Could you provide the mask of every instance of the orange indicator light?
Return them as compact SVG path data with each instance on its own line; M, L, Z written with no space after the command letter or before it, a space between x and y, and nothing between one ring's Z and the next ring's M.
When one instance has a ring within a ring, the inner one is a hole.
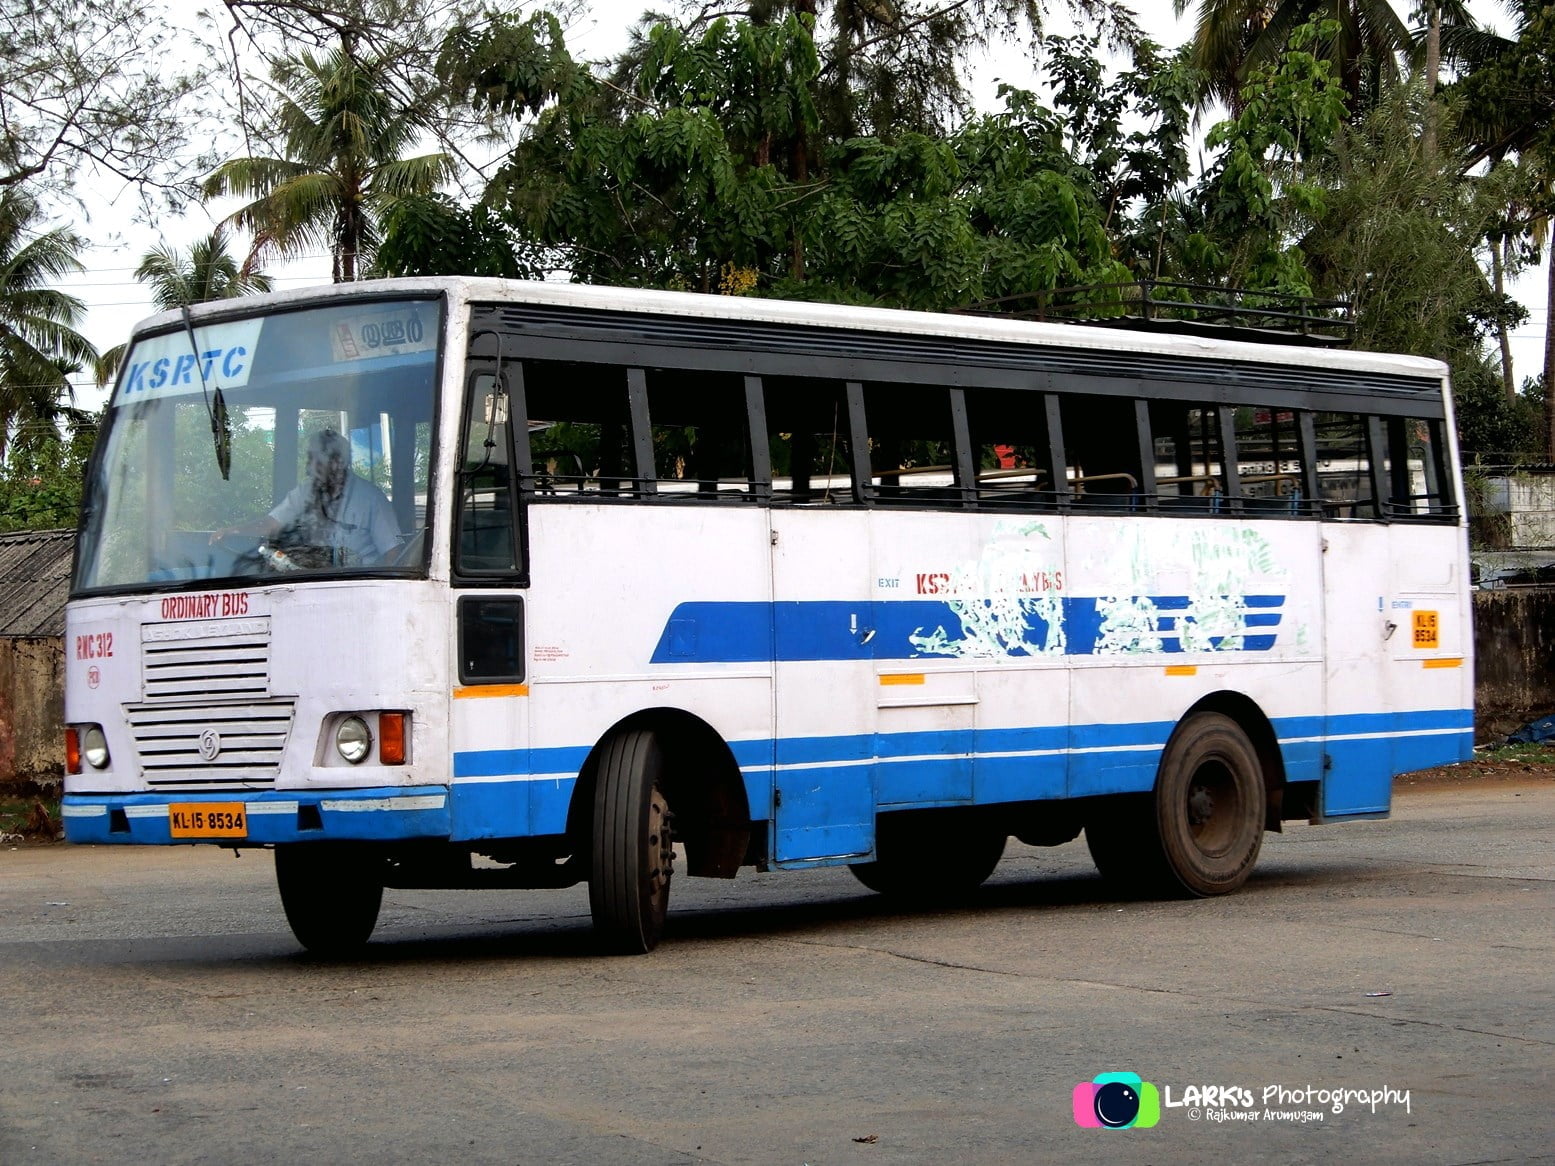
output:
M387 765L400 765L406 762L406 714L398 712L380 713L379 722L379 737L378 742L380 763Z

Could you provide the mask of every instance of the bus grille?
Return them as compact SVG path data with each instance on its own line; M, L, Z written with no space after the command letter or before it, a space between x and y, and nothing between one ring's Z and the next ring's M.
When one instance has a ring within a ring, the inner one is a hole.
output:
M267 788L274 785L291 726L295 703L289 699L244 704L179 706L141 704L125 707L147 783L154 788L182 789Z
M225 620L194 624L146 624L142 628L144 697L147 701L195 698L268 697L270 627L268 616L254 619Z

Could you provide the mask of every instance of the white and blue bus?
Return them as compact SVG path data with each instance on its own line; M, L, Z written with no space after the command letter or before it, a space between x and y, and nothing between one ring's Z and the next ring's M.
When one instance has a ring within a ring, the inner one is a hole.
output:
M273 847L281 899L296 936L309 949L340 952L370 937L385 887L587 886L596 928L611 949L644 952L660 939L672 877L847 864L867 887L912 899L974 888L992 872L1011 836L1038 846L1085 837L1098 868L1130 893L1213 895L1238 888L1281 821L1385 817L1395 774L1468 757L1472 741L1472 666L1465 522L1446 369L1422 359L1082 326L578 286L454 278L363 283L226 302L153 317L135 330L89 473L67 622L67 837L78 843Z

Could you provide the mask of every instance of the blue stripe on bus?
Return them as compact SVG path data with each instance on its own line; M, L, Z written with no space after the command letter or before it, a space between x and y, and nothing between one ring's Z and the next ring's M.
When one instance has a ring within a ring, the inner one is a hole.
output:
M1158 757L1175 726L1173 721L988 728L741 740L729 743L732 754L742 769L815 766L858 768L922 760L969 758L979 765L1007 761L1029 763L1035 755L1051 754L1071 761L1086 754L1125 753ZM1288 762L1304 769L1314 756L1320 760L1325 738L1331 745L1341 739L1424 742L1420 747L1437 757L1441 751L1428 742L1451 742L1454 748L1473 730L1473 709L1455 709L1278 718L1272 724ZM591 750L588 746L525 750L460 751L453 756L455 777L471 777L576 774Z
M902 601L821 601L745 602L697 601L680 603L670 615L652 654L651 663L726 663L900 660L954 656L925 642L929 637L961 637L964 619L948 601L939 600ZM1043 654L1060 631L1065 655L1091 655L1102 647L1107 619L1100 598L1022 596L1024 627L1004 631L1019 637L1003 644L1005 656ZM1251 609L1240 618L1244 628L1274 628L1280 625L1284 595L1225 596ZM1264 652L1274 648L1276 634L1230 634L1208 638L1212 650ZM1154 616L1153 634L1163 637L1160 652L1181 652L1181 616ZM1188 596L1129 597L1128 601L1160 612L1189 610L1195 602ZM1037 607L1056 598L1062 622L1056 629ZM991 599L967 602L992 606Z
M983 804L1149 791L1173 722L1151 722L746 740L730 746L745 775L753 819L771 819L773 784L812 779L869 795L878 807ZM296 790L65 796L66 836L73 842L165 844L171 841L166 807L173 802L244 802L249 808L249 844L320 840L475 839L564 834L578 771L591 747L460 751L454 758L455 774L476 780L444 785L343 790ZM1335 818L1387 812L1393 774L1469 758L1473 743L1472 708L1279 718L1274 723L1289 781L1322 780L1324 816ZM321 827L303 829L297 808L319 807ZM113 830L112 809L125 810L128 830Z

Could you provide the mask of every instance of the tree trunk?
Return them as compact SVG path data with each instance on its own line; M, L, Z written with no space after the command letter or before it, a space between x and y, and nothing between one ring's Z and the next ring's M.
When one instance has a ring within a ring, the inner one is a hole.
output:
M1546 455L1555 461L1555 390L1555 332L1555 253L1555 239L1550 239L1552 246L1546 246L1546 261L1548 269L1544 374L1546 438Z
M1434 161L1436 155L1438 107L1434 97L1440 80L1442 13L1440 4L1432 2L1430 12L1430 22L1427 43L1426 76L1427 102L1423 140L1424 153L1428 162Z
M1516 387L1509 333L1504 319L1497 322L1497 331L1501 354L1501 367L1504 390L1508 401L1516 400ZM1490 240L1494 292L1499 300L1505 296L1504 238L1493 236Z

